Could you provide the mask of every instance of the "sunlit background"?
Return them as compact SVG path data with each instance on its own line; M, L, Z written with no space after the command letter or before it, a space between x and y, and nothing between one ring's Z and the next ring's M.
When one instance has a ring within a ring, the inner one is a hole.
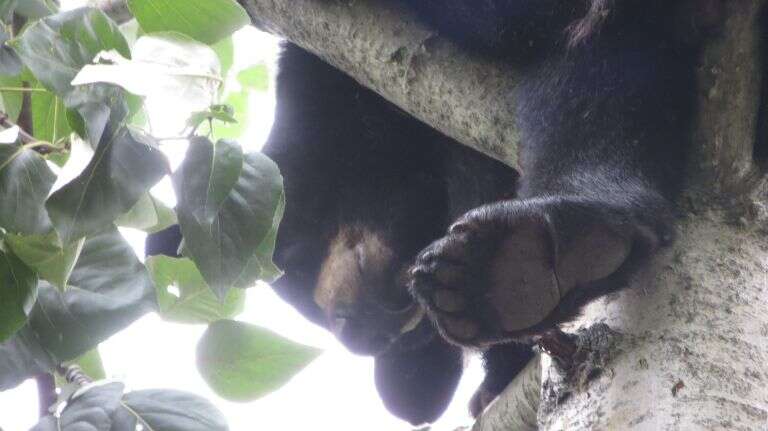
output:
M202 325L184 325L164 322L155 314L149 314L99 346L108 377L125 382L128 390L156 388L171 388L190 391L208 398L225 414L232 431L275 430L384 430L388 431L411 430L410 426L387 412L378 397L373 382L373 362L371 358L355 356L347 352L330 334L311 324L274 294L268 286L261 285L248 290L245 311L236 319L267 327L295 341L323 349L324 353L279 390L259 400L247 403L233 403L217 397L200 377L195 366L195 347L206 327ZM235 62L226 85L238 85L232 76L245 67L258 64L266 65L270 78L269 90L265 92L250 92L248 129L241 143L247 150L257 150L263 145L272 123L275 102L273 81L279 40L251 28L245 28L234 35ZM38 401L35 382L29 379L16 389L0 393L0 429L7 431L27 430L37 422ZM454 400L445 415L431 429L448 431L471 422L466 406L482 375L478 361L474 358L469 364ZM144 232L128 229L120 229L143 261ZM159 135L158 125L170 124L166 113L174 112L174 106L170 105L150 114L154 130ZM154 195L173 205L173 195L169 180L165 180L152 190ZM177 144L164 147L173 165L177 166L184 148ZM86 0L63 0L63 7L71 8L81 6Z

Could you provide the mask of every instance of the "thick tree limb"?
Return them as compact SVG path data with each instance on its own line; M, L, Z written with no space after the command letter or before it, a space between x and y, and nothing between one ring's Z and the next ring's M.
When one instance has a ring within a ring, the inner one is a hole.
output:
M458 141L517 168L517 148L519 136L514 124L513 105L510 96L515 74L507 65L472 57L423 26L407 11L393 3L374 0L325 1L311 0L237 0L247 10L256 27L289 40L318 55L411 114ZM91 4L101 9L118 22L130 20L130 13L124 0L91 0Z
M722 213L709 212L706 216L690 216L680 225L681 234L670 259L661 259L634 288L591 304L575 327L585 327L595 323L604 323L622 335L610 349L611 355L603 368L585 386L566 388L572 394L562 402L544 402L541 409L549 414L539 416L542 430L604 430L764 429L768 423L768 386L766 382L768 315L765 311L768 267L768 231L758 227L739 227L728 223ZM546 386L551 379L552 368L544 366L543 378Z
M422 25L407 11L397 7L397 2L370 0L336 1L300 0L238 0L246 9L258 28L284 37L316 54L411 114L458 141L515 167L517 160L516 150L519 137L514 123L513 104L509 95L515 84L515 73L508 66L469 56Z
M307 0L237 0L246 8L257 28L282 36L319 55L413 115L461 142L516 167L516 149L519 137L514 126L512 100L498 95L508 95L514 84L514 73L505 66L470 57L415 21L408 12L391 4L374 0L327 1ZM705 51L698 71L699 105L694 126L694 156L692 160L692 186L701 185L700 190L708 194L731 194L756 185L758 171L752 159L752 151L757 135L759 94L762 83L762 43L757 11L763 3L759 0L724 2L727 12L723 33ZM131 17L124 0L91 0L92 4L121 22Z
M753 159L753 150L758 138L758 119L761 89L763 82L763 31L759 22L764 0L724 1L725 19L721 33L706 47L697 74L699 85L698 107L693 136L694 153L691 186L708 194L723 194L727 197L736 193L744 193L745 189L754 186L758 171Z

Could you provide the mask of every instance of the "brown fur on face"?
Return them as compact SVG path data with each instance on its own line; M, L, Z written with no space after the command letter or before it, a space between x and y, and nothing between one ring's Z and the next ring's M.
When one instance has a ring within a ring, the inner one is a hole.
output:
M337 308L354 306L358 301L366 286L372 288L379 288L386 283L388 274L392 269L394 262L394 253L376 233L361 227L346 227L340 229L336 237L330 242L328 254L322 265L314 293L315 302L323 309L328 316L332 316Z
M413 303L407 292L406 281L404 277L406 264L401 261L382 235L360 226L342 227L330 242L327 254L322 264L313 296L317 305L323 310L330 328L340 340L353 352L371 354L382 351L403 333L413 329L423 315L420 308Z

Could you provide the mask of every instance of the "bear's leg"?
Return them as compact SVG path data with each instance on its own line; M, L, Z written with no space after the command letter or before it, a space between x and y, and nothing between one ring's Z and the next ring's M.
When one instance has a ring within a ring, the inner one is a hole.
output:
M638 203L643 199L587 200L576 196L560 196L505 201L476 208L463 216L450 228L448 234L425 249L418 257L412 269L412 292L427 311L443 335L453 343L481 347L513 339L522 339L572 318L588 300L625 286L629 278L660 246L671 242L673 229L663 200ZM620 202L634 202L623 208ZM635 205L645 210L636 211Z
M469 402L469 410L473 417L478 417L485 409L512 381L522 370L533 357L531 346L512 342L492 346L483 353L483 364L486 373L484 379Z

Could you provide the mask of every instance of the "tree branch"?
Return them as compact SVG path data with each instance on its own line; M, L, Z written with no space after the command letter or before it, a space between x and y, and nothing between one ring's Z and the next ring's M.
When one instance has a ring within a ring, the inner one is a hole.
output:
M537 413L540 401L541 383L541 355L536 355L528 364L514 379L497 399L483 413L474 424L472 431L534 431L538 430L537 421Z
M519 137L514 125L511 100L500 101L498 94L508 94L514 83L514 72L503 65L471 58L415 21L408 12L391 4L374 0L338 1L327 2L312 0L237 0L248 12L255 26L263 30L286 38L320 56L408 112L462 143L516 167L516 149ZM753 150L757 138L759 93L762 85L761 34L757 11L764 1L724 2L727 17L722 35L706 48L697 75L699 85L698 108L693 132L694 150L690 184L706 195L732 195L759 185L757 165L753 162ZM125 0L91 0L91 4L101 9L119 22L131 19Z
M7 129L13 127L18 125L13 123L5 112L0 111L0 126L1 126ZM34 137L24 130L19 126L19 137L24 145L30 143L37 141Z
M514 123L513 101L509 95L516 82L516 73L507 65L470 56L419 23L411 13L393 2L370 0L338 1L296 0L238 0L245 8L258 28L283 37L316 54L411 114L458 141L513 166L517 166L517 147L519 135Z
M761 88L763 83L762 50L762 31L759 21L764 0L723 2L725 15L722 31L705 48L697 74L699 84L698 107L693 135L693 153L690 186L705 194L731 197L735 194L742 194L755 185L758 171L753 159L754 150L758 137L758 122Z
M48 415L50 407L54 405L57 400L56 387L53 375L48 373L43 373L35 376L38 393L39 413L39 417L41 418Z

